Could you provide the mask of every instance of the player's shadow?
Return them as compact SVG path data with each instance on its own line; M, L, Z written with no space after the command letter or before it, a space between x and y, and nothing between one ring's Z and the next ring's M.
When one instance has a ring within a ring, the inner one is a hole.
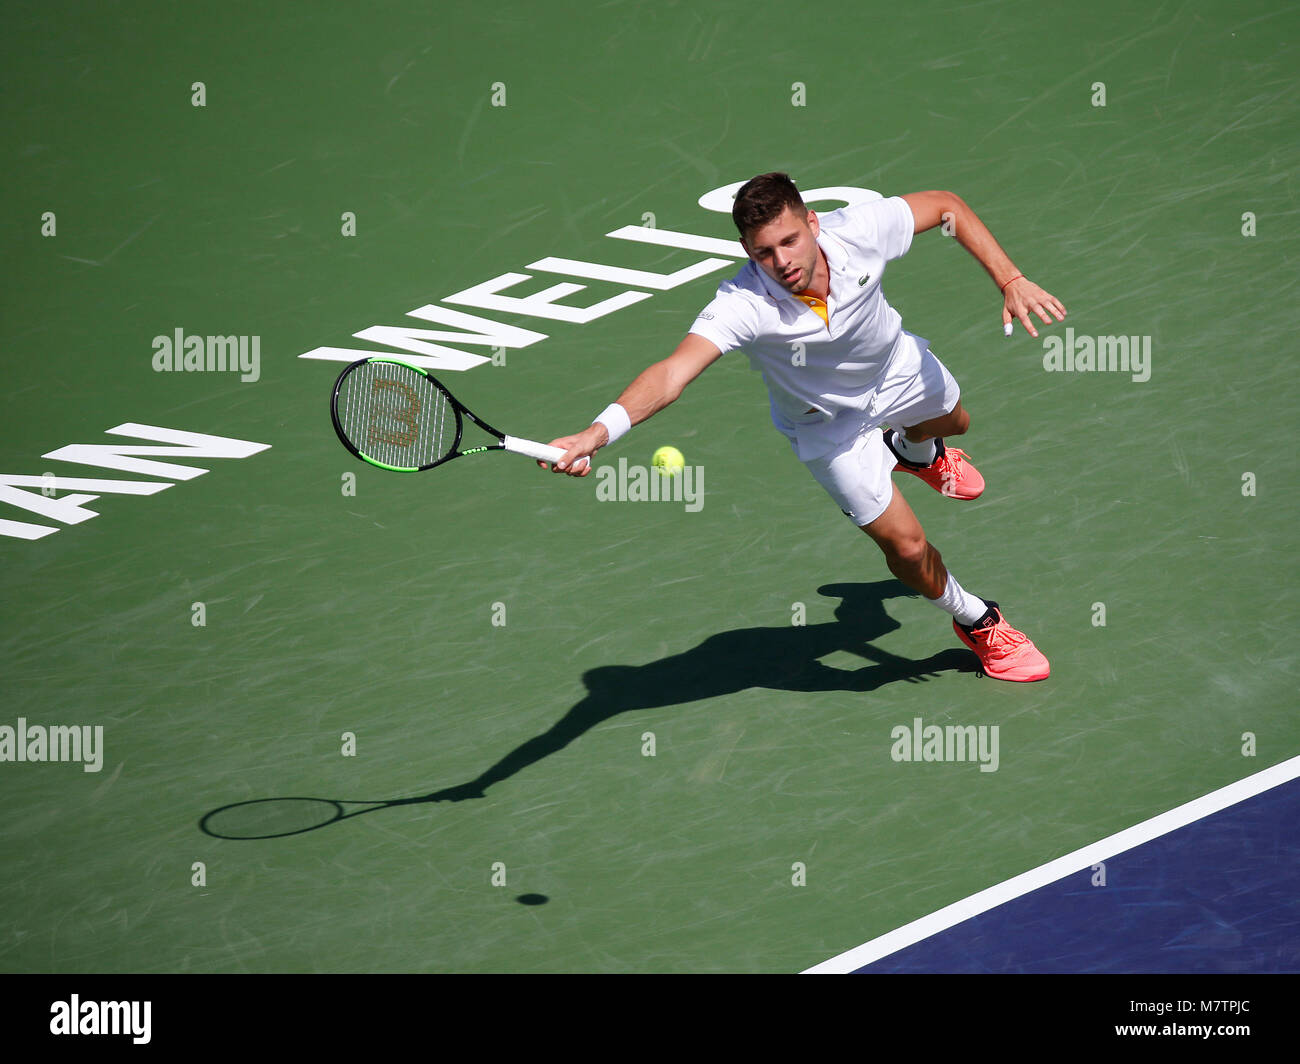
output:
M871 642L901 626L884 611L886 600L915 594L893 580L866 584L833 584L818 589L822 595L840 597L833 622L736 629L713 635L687 651L638 666L601 666L583 674L588 694L547 731L525 741L472 780L422 796L363 803L304 797L255 799L213 809L200 820L201 831L218 838L263 839L298 834L381 808L483 797L486 789L559 751L602 722L631 711L683 705L755 688L801 693L840 691L866 693L896 682L921 683L946 671L977 672L979 662L970 651L951 647L920 661L903 658L874 647ZM848 652L871 663L855 670L824 665L821 659L835 652ZM344 804L366 804L369 808L346 812Z
M432 793L428 801L457 801L484 796L485 790L565 747L598 724L625 712L686 704L757 688L803 693L835 691L869 692L894 682L923 682L945 671L977 672L978 660L970 651L952 647L919 661L903 658L874 647L871 642L901 627L884 609L886 599L917 596L902 584L891 580L872 583L823 585L818 593L841 598L833 622L738 629L717 633L687 651L638 666L601 666L582 675L589 693L547 731L522 743L473 780ZM856 655L873 663L854 670L826 666L820 659L837 651Z

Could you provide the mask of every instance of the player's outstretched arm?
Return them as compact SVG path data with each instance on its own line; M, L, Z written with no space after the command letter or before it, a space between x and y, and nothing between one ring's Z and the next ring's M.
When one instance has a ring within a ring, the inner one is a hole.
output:
M1064 320L1066 311L1060 301L1023 275L1016 267L972 209L957 194L947 191L928 191L906 194L901 197L911 208L914 218L914 232L919 233L940 225L976 258L999 286L1004 298L1003 317L1004 331L1009 335L1012 320L1019 320L1032 337L1038 336L1030 315L1036 312L1044 323L1053 324L1048 312L1055 314L1058 320Z
M722 354L719 348L710 341L694 333L688 333L671 355L645 369L620 395L617 402L626 412L630 425L639 424L676 400L688 384ZM597 421L582 432L550 441L552 446L563 448L566 453L555 465L554 471L574 476L585 476L591 471L591 463L577 461L584 456L591 456L609 442L609 430L603 422ZM546 462L538 462L543 469L549 468Z

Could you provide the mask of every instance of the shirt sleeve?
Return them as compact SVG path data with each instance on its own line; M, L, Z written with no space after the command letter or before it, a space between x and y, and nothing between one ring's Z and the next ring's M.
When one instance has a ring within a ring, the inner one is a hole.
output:
M879 219L880 248L887 262L901 257L909 250L915 229L915 218L908 203L898 196L879 201L872 205L876 208Z
M877 248L886 262L900 258L909 250L915 229L915 219L910 207L905 200L898 196L859 204L843 209L844 217L851 222L860 240L869 245Z
M688 331L709 340L723 353L741 348L755 339L757 332L753 314L743 298L733 291L728 291L728 283L723 283L713 301L701 311Z

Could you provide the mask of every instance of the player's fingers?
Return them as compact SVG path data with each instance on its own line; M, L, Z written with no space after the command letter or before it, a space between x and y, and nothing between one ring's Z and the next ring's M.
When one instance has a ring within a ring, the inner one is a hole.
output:
M1019 319L1031 337L1038 338L1038 333L1027 311L1022 311L1019 315Z
M574 446L579 437L573 435L554 439L547 445L567 453L554 463L538 460L537 464L543 469L553 472L561 472L559 463L585 453L584 451Z
M564 438L559 438L549 441L548 446L563 449L568 445ZM551 470L552 464L544 460L538 459L536 462L537 466L544 470Z
M1040 289L1038 294L1036 307L1039 306L1039 313L1042 314L1042 307L1046 307L1051 313L1055 314L1058 320L1064 320L1066 312L1064 307L1059 300L1050 293Z
M589 463L582 447L571 444L566 447L565 454L556 462L554 472L564 472L570 475L581 475L582 464L580 460L585 460ZM578 468L574 468L576 463Z
M1033 308L1045 324L1052 324L1052 320L1044 308L1042 304L1037 304Z

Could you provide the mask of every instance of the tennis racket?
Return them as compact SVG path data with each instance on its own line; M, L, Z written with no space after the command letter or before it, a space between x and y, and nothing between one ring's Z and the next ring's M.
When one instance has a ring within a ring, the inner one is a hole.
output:
M385 808L429 802L428 797L368 802L305 797L259 799L231 804L209 812L200 821L200 830L211 836L236 840L279 838L311 831L341 820Z
M397 472L416 472L431 469L459 457L492 450L504 450L553 463L565 455L562 449L506 435L484 421L451 395L447 388L425 370L397 359L371 356L352 363L345 368L336 381L331 400L331 417L339 439L354 456L376 467ZM466 418L498 441L461 449Z
M484 797L481 784L471 781L422 796L387 800L359 801L310 797L290 797L257 799L225 805L204 815L198 824L207 835L228 839L259 839L276 838L299 834L380 809L445 801L459 801Z

